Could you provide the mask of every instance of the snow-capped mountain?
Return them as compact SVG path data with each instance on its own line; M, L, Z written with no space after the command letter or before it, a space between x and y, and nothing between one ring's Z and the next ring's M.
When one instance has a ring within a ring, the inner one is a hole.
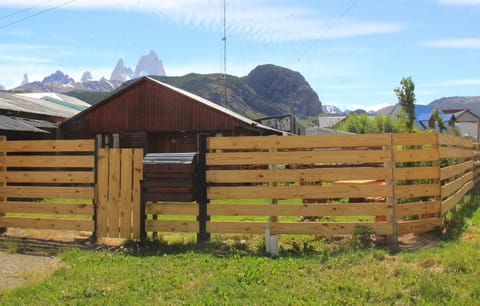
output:
M124 62L122 58L120 58L117 63L111 74L110 79L111 80L122 82L129 80L133 78L134 78L134 73L132 69L132 68L125 66Z
M82 76L81 80L82 82L93 81L93 77L90 71L85 71Z
M43 83L55 83L63 85L71 84L75 83L75 80L66 74L59 70L57 70L57 71L49 76L45 77L42 82Z
M122 58L119 59L111 75L110 80L118 81L123 82L132 79L147 75L152 75L165 76L165 72L162 61L158 57L155 51L151 50L149 54L141 56L136 66L135 71L130 67L126 66Z
M29 79L27 73L24 73L23 79L21 84L22 86L27 84L29 83Z
M147 75L153 75L166 76L162 61L158 57L155 51L151 50L149 54L141 56L139 60L135 69L135 77L139 77Z
M339 108L333 105L326 105L322 104L322 112L330 114L339 115L345 114Z

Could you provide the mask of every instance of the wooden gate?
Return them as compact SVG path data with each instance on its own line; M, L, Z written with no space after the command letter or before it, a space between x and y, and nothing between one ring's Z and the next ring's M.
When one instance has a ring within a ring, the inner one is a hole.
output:
M142 180L143 166L143 149L99 149L97 153L97 193L96 228L97 238L113 238L140 239L140 181Z

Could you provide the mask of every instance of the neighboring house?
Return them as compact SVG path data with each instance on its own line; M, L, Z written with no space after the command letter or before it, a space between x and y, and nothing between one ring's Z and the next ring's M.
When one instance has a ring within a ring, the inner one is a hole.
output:
M144 148L145 153L153 153L196 152L198 147L198 134L203 133L220 136L277 135L281 135L286 133L258 123L205 99L183 90L148 77L143 77L138 79L96 104L61 124L61 130L65 138L96 138L102 142L98 146L108 146L130 148Z
M254 120L256 121L266 126L267 126L296 135L305 135L306 131L304 127L293 114L287 114L285 115L267 117Z
M456 127L464 136L470 136L476 141L478 141L480 133L480 117L475 114L468 109L463 110L444 110L444 112L451 113L455 119Z
M75 98L67 97L63 98L58 96L55 98L50 97L46 98L51 93L20 94L9 92L0 92L0 135L6 136L10 140L37 139L53 139L57 137L57 133L58 125L62 122L73 116L90 105Z

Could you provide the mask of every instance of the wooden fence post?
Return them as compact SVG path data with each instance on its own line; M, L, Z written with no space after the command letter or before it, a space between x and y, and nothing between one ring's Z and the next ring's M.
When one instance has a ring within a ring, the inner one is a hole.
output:
M5 136L0 136L0 188L2 188L6 186L6 172L7 168L6 161L6 144L7 140ZM1 194L0 195L0 206L5 206L7 198ZM4 233L7 229L3 227L0 227L0 234ZM4 216L4 214L0 212L0 217Z
M207 233L206 224L210 220L210 216L208 216L207 207L208 203L207 192L206 169L207 171L206 163L207 143L207 139L210 134L203 133L199 135L199 145L198 170L199 184L198 186L199 190L198 194L199 194L197 202L199 211L197 219L199 226L199 230L197 234L197 243L201 243L210 240L210 233Z
M396 195L396 180L395 175L396 161L396 157L393 138L394 138L394 134L389 134L391 135L390 140L390 144L386 147L390 152L390 161L384 165L391 169L391 178L385 182L392 190L392 195L386 198L387 204L391 205L392 209L392 214L390 220L392 227L392 235L388 237L389 243L392 249L398 249L398 233L396 211L397 200Z

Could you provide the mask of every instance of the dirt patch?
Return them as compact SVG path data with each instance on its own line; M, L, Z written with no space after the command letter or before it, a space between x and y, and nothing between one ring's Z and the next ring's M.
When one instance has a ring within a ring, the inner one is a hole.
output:
M38 256L20 254L0 252L0 291L16 288L40 281L50 276L52 272L62 266L62 262L56 257Z

